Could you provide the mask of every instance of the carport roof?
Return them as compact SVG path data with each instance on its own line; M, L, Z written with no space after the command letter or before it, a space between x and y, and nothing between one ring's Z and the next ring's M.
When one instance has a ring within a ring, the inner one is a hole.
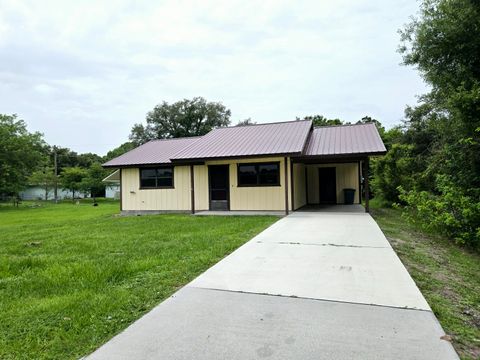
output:
M386 152L386 149L376 127L372 122L367 124L362 124L318 127L313 129L312 133L309 140L303 156L323 156L346 155L355 155L359 154L366 155L382 154Z

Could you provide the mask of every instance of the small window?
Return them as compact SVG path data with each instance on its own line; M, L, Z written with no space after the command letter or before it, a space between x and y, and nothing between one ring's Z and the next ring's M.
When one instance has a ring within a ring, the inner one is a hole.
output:
M140 188L146 189L151 188L151 189L160 188L173 188L173 167L161 167L157 168L148 168L140 169Z
M257 175L256 166L254 165L239 165L238 169L239 173L239 185L244 186L253 185L257 185Z
M254 163L250 164L238 164L238 186L242 186L246 187L251 186L280 186L280 178L279 163Z

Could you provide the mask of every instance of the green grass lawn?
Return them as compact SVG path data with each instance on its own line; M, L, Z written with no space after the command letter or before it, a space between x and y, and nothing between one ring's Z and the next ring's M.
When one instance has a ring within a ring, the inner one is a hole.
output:
M463 359L480 359L480 255L461 248L441 236L426 234L404 220L401 216L400 210L379 208L374 206L371 213L380 226L425 297L447 334L451 336L454 347Z
M117 202L102 202L98 208L86 203L75 205L71 203L53 204L38 203L41 207L32 207L32 203L24 203L18 208L3 204L0 209L0 359L73 359L89 353L201 273L275 221L276 217L261 216L253 217L195 217L188 215L158 215L135 217L116 216L119 206Z

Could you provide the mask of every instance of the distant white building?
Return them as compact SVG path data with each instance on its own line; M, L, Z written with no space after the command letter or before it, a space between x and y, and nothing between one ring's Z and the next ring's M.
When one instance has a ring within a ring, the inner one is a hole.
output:
M102 180L105 184L105 198L120 199L120 174L118 169L112 173ZM22 200L45 200L45 188L39 186L33 185L22 191L21 191L19 195ZM57 197L59 200L68 199L72 199L72 193L70 190L64 189L59 188L57 192ZM53 188L48 190L47 200L54 200L54 192ZM75 198L85 198L84 194L76 190L75 194Z
M108 198L116 199L120 199L120 172L121 171L117 170L112 173L102 180L106 185L105 192L105 197Z
M21 191L19 195L22 200L45 200L45 188L38 186L31 186L23 191ZM66 199L72 199L72 192L69 190L59 188L57 192L57 197L59 200ZM49 189L47 196L47 200L54 200L54 189ZM84 194L83 194L78 191L74 193L76 198L85 198Z

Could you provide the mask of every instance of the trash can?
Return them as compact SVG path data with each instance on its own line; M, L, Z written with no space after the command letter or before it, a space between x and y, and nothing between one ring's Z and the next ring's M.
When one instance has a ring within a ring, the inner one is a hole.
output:
M344 190L343 188L344 194L344 204L352 204L354 203L355 191L357 190L349 188L345 188Z

